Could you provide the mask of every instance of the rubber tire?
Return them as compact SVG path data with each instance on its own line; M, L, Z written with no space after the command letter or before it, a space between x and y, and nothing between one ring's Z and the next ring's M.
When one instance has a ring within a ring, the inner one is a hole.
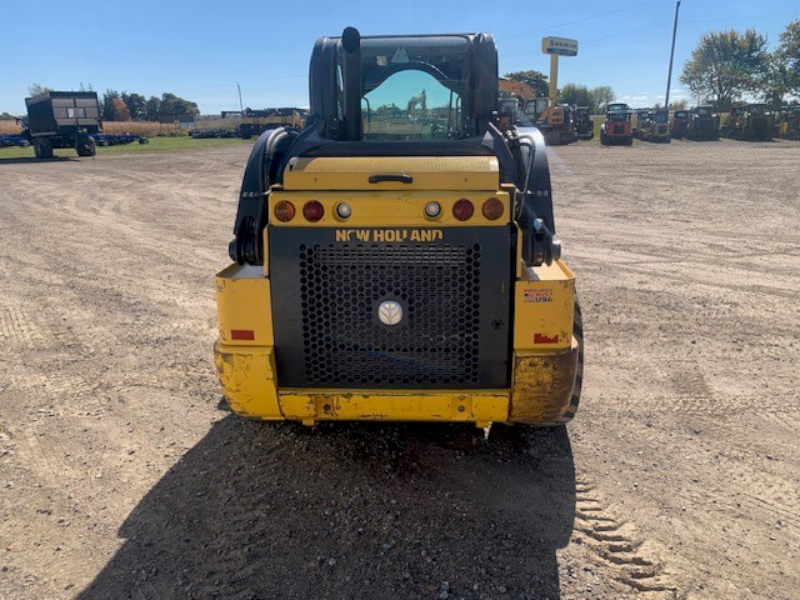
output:
M52 145L50 140L39 138L34 141L34 149L36 158L41 159L52 159L54 155Z
M90 136L84 136L86 137L81 137L76 140L76 151L79 157L92 157L96 155L96 144L94 139Z
M565 423L570 421L574 418L580 403L583 382L584 370L584 340L582 314L579 301L576 296L574 307L574 314L573 335L576 339L578 343L578 364L575 382L569 408L562 417L561 422Z
M632 146L634 141L633 137L631 137L625 141L624 145L628 146Z
M600 139L600 141L601 145L606 146L608 146L608 141L606 136L605 133L601 132Z

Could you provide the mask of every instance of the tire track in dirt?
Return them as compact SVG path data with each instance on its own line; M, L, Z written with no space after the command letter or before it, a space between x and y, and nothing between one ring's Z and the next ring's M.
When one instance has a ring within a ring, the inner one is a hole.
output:
M10 349L21 348L35 349L44 346L48 341L52 341L52 337L45 327L44 327L19 306L0 306L0 345Z
M576 513L574 540L590 548L600 564L611 572L615 580L639 593L648 593L649 598L677 598L677 588L659 560L645 551L643 542L638 540L633 526L618 520L611 514L594 484L584 479L577 479L576 484Z

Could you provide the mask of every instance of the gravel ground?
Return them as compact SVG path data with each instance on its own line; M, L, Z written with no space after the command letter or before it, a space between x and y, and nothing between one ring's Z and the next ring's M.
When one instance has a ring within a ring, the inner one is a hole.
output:
M459 425L329 424L314 428L243 421L227 413L212 369L211 346L216 335L212 275L224 265L247 147L234 146L193 153L52 161L0 160L0 538L0 598L162 599L363 598L582 598L791 599L800 597L798 548L800 544L800 360L800 143L750 144L725 141L606 149L593 142L551 149L557 219L568 263L578 275L587 337L586 376L581 412L567 430L533 431L495 426L489 434Z

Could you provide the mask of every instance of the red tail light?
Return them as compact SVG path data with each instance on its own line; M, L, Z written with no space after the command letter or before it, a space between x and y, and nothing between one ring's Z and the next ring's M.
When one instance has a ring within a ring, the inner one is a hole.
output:
M275 205L274 212L275 216L278 220L282 222L286 222L291 221L294 217L296 213L294 205L288 201L284 200L279 202Z
M310 222L317 222L323 218L324 214L324 206L319 202L315 200L311 200L306 203L303 208L303 216Z
M471 218L474 213L474 207L471 201L467 199L460 199L453 205L453 214L456 219L460 221L465 221Z
M503 216L504 212L504 204L497 198L490 198L483 204L482 211L485 218L489 220L496 220Z

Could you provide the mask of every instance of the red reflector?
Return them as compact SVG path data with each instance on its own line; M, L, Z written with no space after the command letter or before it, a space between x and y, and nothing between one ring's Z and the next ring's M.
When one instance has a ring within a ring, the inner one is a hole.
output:
M253 330L231 330L231 338L234 340L238 340L255 341L255 335Z
M534 344L550 344L559 342L559 337L558 335L551 337L538 333L534 333Z
M456 219L460 221L465 221L471 218L474 213L474 205L467 199L460 199L453 205L453 213Z
M316 222L322 219L324 215L324 206L319 202L315 200L311 200L304 205L303 210L304 217L311 222Z

